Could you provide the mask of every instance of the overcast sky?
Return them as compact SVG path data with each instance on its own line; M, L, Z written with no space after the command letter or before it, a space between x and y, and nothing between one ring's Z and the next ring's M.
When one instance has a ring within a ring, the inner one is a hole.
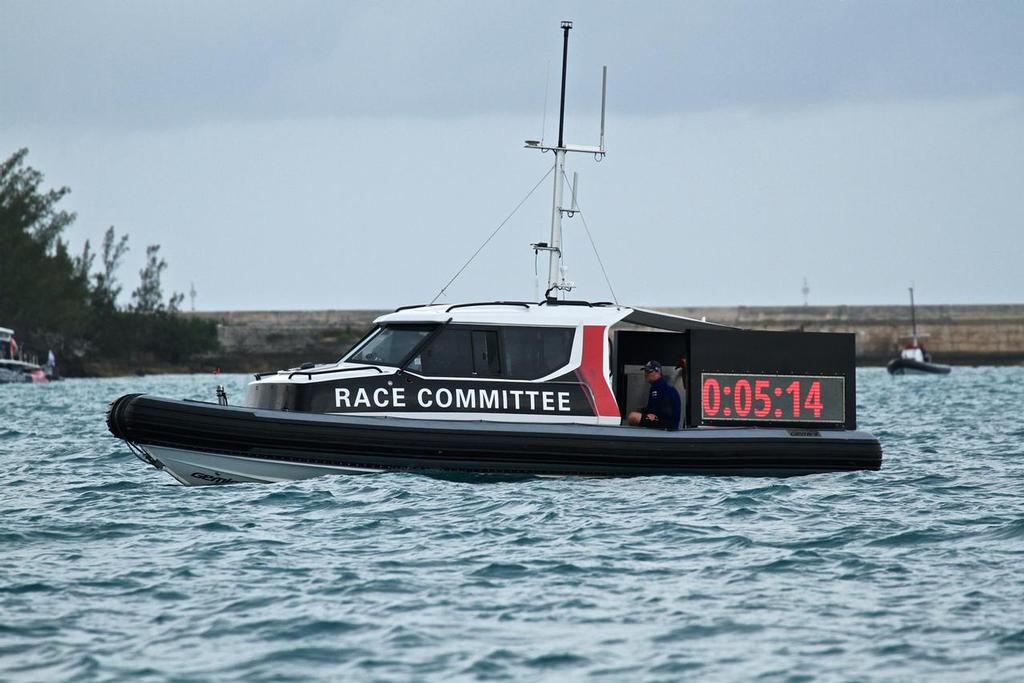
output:
M381 308L428 301L548 170L552 156L521 148L526 138L556 139L562 19L571 19L566 142L597 144L601 65L609 68L607 159L571 155L569 171L580 172L580 204L620 301L648 305L798 305L805 276L814 304L903 303L912 281L920 303L1024 303L1024 2L505 2L175 2L0 2L0 158L28 146L30 164L46 174L48 185L72 188L62 206L79 214L67 236L76 251L111 225L130 236L131 251L120 273L127 294L135 286L147 243L159 243L169 264L164 288L185 292L195 283L197 309ZM552 187L545 181L448 292L447 301L534 297L534 255L528 243L548 239ZM566 259L580 298L611 298L579 217L565 221Z

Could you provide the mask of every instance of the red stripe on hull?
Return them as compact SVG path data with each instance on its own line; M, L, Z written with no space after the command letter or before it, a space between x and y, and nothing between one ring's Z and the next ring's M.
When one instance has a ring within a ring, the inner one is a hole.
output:
M606 337L606 327L599 325L585 325L584 329L582 362L576 372L581 382L589 387L595 415L602 417L620 417L620 410L606 378L604 356Z

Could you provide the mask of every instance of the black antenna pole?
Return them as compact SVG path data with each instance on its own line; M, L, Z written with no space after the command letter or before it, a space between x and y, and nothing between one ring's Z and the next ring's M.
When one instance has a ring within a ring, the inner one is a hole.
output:
M562 69L561 90L561 95L559 124L558 147L560 148L564 147L563 140L564 116L565 108L565 95L567 67L567 55L569 31L572 27L572 21L561 21L561 27L564 33Z

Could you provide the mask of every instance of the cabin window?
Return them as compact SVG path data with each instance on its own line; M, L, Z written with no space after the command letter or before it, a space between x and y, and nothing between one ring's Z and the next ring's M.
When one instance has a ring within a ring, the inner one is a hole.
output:
M485 376L500 376L500 355L498 349L498 333L494 330L468 329L463 327L451 326L442 331L412 362L409 366L411 370L432 376L462 377Z
M507 327L502 329L503 366L505 371L505 376L511 379L536 379L549 375L568 364L570 359L575 328L531 327Z
M439 334L417 357L410 365L410 369L421 371L424 375L456 377L473 375L473 355L471 334L469 330L448 327Z
M473 330L472 335L474 370L479 375L497 376L501 374L498 345L498 333L493 330Z
M350 362L399 366L418 344L423 341L435 326L386 326L368 340L351 355L344 359Z

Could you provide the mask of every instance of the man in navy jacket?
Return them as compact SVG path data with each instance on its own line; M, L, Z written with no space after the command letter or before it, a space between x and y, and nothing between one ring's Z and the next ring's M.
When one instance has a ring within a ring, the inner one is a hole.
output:
M651 383L647 405L642 411L632 412L628 417L628 425L659 429L678 430L681 413L681 400L678 391L674 388L664 379L660 362L651 359L644 367L645 380Z

